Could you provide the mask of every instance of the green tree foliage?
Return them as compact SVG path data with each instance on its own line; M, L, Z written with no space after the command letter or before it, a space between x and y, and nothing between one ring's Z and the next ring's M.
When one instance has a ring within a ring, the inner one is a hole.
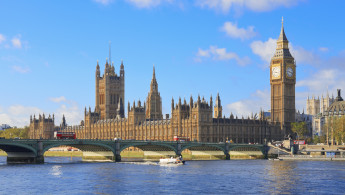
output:
M306 141L307 144L313 143L313 139L311 137L307 137L305 141Z
M320 143L326 143L326 135L321 135L323 136L319 136L320 140L319 144Z
M313 143L315 144L320 143L320 137L318 136L314 136L313 139Z
M29 127L26 127L22 128L12 128L1 131L0 132L0 137L5 137L7 139L19 138L24 139L28 139L28 135Z
M308 132L307 130L307 126L305 122L295 122L291 123L291 128L292 126L291 130L295 133L297 134L298 139L303 139L304 135Z
M338 144L342 144L344 142L345 126L345 118L343 115L342 117L338 117L334 118L333 123L333 131L334 137L336 141Z
M323 133L327 135L327 131L330 140L335 140L337 144L341 144L344 143L345 139L345 116L338 117L334 116L335 117L329 117L323 128L325 132Z

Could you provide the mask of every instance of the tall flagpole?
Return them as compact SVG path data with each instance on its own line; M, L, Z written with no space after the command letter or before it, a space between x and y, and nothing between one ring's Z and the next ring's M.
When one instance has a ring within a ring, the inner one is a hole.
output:
M111 56L111 41L109 41L109 64L112 65Z

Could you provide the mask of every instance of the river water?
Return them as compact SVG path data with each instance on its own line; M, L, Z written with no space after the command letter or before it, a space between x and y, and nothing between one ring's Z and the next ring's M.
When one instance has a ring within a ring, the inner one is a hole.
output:
M242 160L194 161L189 161L183 166L160 166L155 163L83 163L80 158L54 157L45 157L46 164L33 165L28 164L14 165L6 164L6 157L0 157L0 194L125 194L248 194L345 194L345 161L280 161L258 160Z

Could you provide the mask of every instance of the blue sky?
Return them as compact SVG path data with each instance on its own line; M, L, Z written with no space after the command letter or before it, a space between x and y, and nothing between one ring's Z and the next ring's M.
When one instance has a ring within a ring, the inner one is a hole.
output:
M55 113L57 125L61 120L62 114L66 115L67 123L71 125L78 124L83 118L84 106L95 106L95 68L98 59L103 73L105 61L109 55L108 46L111 40L112 59L117 73L122 59L125 66L125 101L146 100L152 75L152 65L156 66L156 75L163 103L163 113L170 113L171 98L186 98L188 102L191 95L196 99L199 94L207 99L220 93L225 116L233 113L246 116L253 112L270 109L269 61L275 49L276 40L280 32L282 15L284 19L284 27L293 55L297 62L296 108L302 111L305 107L305 101L308 95L322 96L328 91L335 94L337 88L344 89L345 80L343 76L345 55L344 36L345 32L343 10L345 2L340 0L330 2L318 0L189 0L122 0L22 1L0 1L0 65L1 71L0 122L18 126L28 125L30 115L42 113L49 114Z

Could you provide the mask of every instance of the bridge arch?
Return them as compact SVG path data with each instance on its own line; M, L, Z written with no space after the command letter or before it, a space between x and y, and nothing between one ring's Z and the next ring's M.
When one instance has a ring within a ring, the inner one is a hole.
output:
M226 153L225 148L217 145L203 144L193 144L191 145L186 145L181 148L181 151L183 151L187 149L189 149L189 150L194 148L194 149L198 148L211 149L217 149L219 151L223 151L225 155Z
M246 151L248 149L256 149L253 151L263 151L263 147L262 146L250 145L236 145L238 146L233 146L229 148L229 151Z
M230 159L229 155L226 151L226 149L225 145L214 144L206 143L185 143L181 149L181 155L182 155L184 159L197 159L201 160L218 159Z
M0 143L0 149L7 153L8 154L12 152L30 152L34 154L35 155L37 155L37 150L33 147L29 145L25 144L17 143Z
M245 156L251 158L267 158L267 153L266 149L264 145L237 145L235 146L231 146L229 149L229 154L234 155L236 159L237 158L240 156Z
M10 163L40 163L43 159L37 156L39 156L39 152L37 146L37 142L32 142L28 144L22 143L21 144L22 140L19 141L15 140L4 140L4 142L0 143L0 149L7 153L7 162Z
M79 149L82 151L86 151L89 149L94 150L99 149L103 149L107 151L111 151L115 156L115 149L109 145L105 144L90 142L91 143L85 142L81 143L75 142L58 142L60 143L49 144L44 146L43 151L43 153L47 151L52 148L62 146L71 146ZM96 148L92 148L92 146L96 146Z
M116 161L116 156L115 143L113 142L98 140L100 141L90 140L57 140L59 141L53 140L55 141L49 141L44 143L42 153L42 155L47 151L52 148L62 146L68 146L78 148L82 153L82 161Z
M136 147L144 151L148 149L150 149L154 148L158 146L159 147L155 149L169 149L174 152L177 153L177 148L171 145L159 143L151 142L144 142L146 143L141 142L139 143L135 143L121 144L120 151L121 152L127 148L132 147Z

